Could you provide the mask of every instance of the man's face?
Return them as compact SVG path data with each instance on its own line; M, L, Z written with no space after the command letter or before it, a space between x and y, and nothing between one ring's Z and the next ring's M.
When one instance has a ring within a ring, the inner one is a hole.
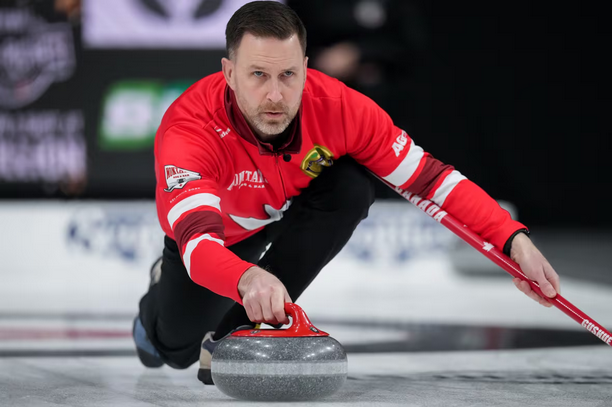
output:
M227 82L234 92L240 109L250 126L262 141L271 142L286 129L296 115L300 105L306 78L307 57L305 59L297 34L285 40L256 37L246 32L234 53L232 60L222 59L223 71Z

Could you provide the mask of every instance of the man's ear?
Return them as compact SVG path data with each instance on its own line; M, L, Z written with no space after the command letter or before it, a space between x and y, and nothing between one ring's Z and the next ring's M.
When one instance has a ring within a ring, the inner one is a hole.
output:
M308 57L304 57L304 83L305 83L307 76L307 69L308 61Z
M230 88L235 91L235 67L234 62L229 59L225 58L222 58L221 63L222 61L222 70L227 83Z

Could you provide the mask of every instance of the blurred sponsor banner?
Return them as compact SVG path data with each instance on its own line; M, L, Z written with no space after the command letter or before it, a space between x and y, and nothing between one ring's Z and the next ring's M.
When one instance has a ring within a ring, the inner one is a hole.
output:
M158 80L123 80L111 84L104 95L99 129L98 134L100 147L105 150L126 150L148 148L153 146L156 131L166 110L193 82L181 81L166 82Z
M50 194L59 189L69 195L81 192L86 182L87 160L83 113L78 93L73 90L77 87L77 61L76 30L65 17L46 7L22 7L9 5L0 8L0 194L14 196L19 194L15 191L43 190Z
M0 238L0 256L3 260L3 269L12 270L16 272L45 269L71 270L85 270L89 273L109 273L108 269L145 272L162 253L164 234L159 225L154 201L95 201L65 202L48 200L36 202L32 201L0 202L0 224L4 228ZM358 227L336 259L346 264L365 264L392 270L404 270L402 266L423 259L447 259L453 263L451 254L456 248L458 238L437 222L407 202L392 201L388 202L377 202L371 207L369 216ZM486 258L470 247L471 259L475 261ZM24 246L33 251L31 255L24 255ZM467 267L469 258L464 256L461 265Z
M0 309L6 311L49 313L79 313L98 312L105 313L128 312L134 315L137 311L138 300L146 291L148 284L148 272L152 263L161 253L163 242L163 233L158 224L153 201L130 202L72 201L47 200L43 201L0 201L0 223L2 230L0 237L0 255L2 259L0 270Z
M103 202L99 201L65 202L46 200L48 201L21 201L0 203L0 222L3 226L0 249L4 261L3 268L15 270L76 269L85 272L103 273L107 268L113 268L147 270L155 259L160 256L163 245L163 233L158 223L154 201ZM24 245L27 241L27 246L33 251L31 256L24 253Z
M86 46L93 48L178 48L221 49L225 48L225 26L235 11L251 0L86 0L84 4L84 24L83 39Z
M449 231L430 217L424 214L410 203L401 201L377 201L370 209L368 217L360 223L353 235L341 253L339 257L348 258L361 262L395 264L408 262L419 256L426 256L446 254L455 242L455 236Z
M159 225L154 202L125 202L123 203L97 203L76 205L70 210L64 230L66 246L72 251L78 251L94 258L102 258L113 259L127 263L139 263L147 266L160 256L163 245L163 233Z
M154 201L130 201L112 202L96 201L64 202L47 200L36 202L32 201L0 202L0 224L4 226L0 244L0 256L3 260L3 268L15 270L38 270L42 268L81 269L96 273L104 273L107 268L146 271L161 254L163 247L163 232L159 225ZM347 245L338 257L342 260L373 264L407 263L421 256L434 256L445 253L452 242L452 235L446 229L411 205L404 202L374 203L370 211L370 216L360 224ZM24 242L35 252L32 256L14 254L23 252Z

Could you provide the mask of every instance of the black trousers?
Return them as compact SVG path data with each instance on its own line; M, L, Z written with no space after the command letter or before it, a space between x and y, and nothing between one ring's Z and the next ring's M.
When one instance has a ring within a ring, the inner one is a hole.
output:
M296 198L281 220L267 226L260 232L228 248L242 259L254 263L276 275L285 286L292 300L296 301L324 266L329 263L348 241L360 221L367 217L368 211L375 198L374 178L362 167L349 157L343 157L327 168ZM241 325L250 323L243 306L227 298L218 295L192 281L183 264L176 242L166 236L162 259L162 271L160 281L149 289L140 302L140 317L149 338L167 364L176 368L187 368L199 359L201 341L208 330L224 334ZM260 257L269 243L270 248Z

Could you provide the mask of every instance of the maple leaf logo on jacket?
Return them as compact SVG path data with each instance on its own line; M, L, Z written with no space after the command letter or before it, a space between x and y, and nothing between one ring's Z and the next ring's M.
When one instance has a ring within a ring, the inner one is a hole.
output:
M165 172L165 176L167 187L164 191L166 192L170 192L175 189L182 189L189 181L202 179L199 173L171 165L166 165L164 168Z

